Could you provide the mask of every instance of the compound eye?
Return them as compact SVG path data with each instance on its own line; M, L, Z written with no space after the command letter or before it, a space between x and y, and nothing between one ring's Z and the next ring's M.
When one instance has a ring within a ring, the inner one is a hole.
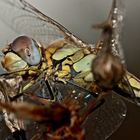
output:
M29 48L26 48L25 51L26 54L29 58L31 55L31 53Z
M16 38L11 45L11 49L25 61L30 65L33 66L31 65L36 65L40 63L41 59L41 54L39 50L39 47L36 41L29 37L25 36L21 36L17 38Z

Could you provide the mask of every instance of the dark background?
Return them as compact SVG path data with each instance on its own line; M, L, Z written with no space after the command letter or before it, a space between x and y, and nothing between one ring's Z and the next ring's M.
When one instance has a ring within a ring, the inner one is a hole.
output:
M111 0L27 0L34 5L43 12L57 21L63 25L72 32L83 40L89 43L94 43L99 37L99 31L95 31L90 27L94 24L99 23L105 20L107 16L111 6ZM123 34L122 41L124 52L128 70L140 78L140 74L139 70L140 66L140 61L139 63L140 56L139 51L140 53L140 26L139 28L140 22L140 1L138 0L125 0L126 18L125 18ZM130 103L127 103L128 109L128 111L126 119L119 129L108 139L111 140L122 140L120 139L135 140L140 139L140 107L138 107ZM9 38L11 35L10 33L6 31L6 26L5 29L3 24L0 24L0 30L1 28L0 35L1 37L0 40L4 39L3 38L3 33L5 33Z

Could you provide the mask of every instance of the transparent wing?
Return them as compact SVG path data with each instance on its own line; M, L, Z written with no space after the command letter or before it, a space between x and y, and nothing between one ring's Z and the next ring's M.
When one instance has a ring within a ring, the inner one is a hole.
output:
M71 33L61 25L49 17L43 14L38 10L34 7L25 1L23 0L1 0L0 3L0 7L1 11L0 14L0 18L4 24L5 24L13 30L15 34L13 34L14 36L18 35L25 34L38 40L47 43L45 44L49 44L50 42L55 40L59 38L69 36ZM5 41L4 43L6 43ZM9 31L10 33L10 30Z
M88 140L92 140L92 138L99 140L103 140L107 139L120 127L124 120L126 116L127 110L126 104L120 98L115 95L112 94L110 97L106 98L104 105L103 105L92 113L87 120L84 125L84 126L86 130L86 139Z
M111 96L106 97L103 103L93 111L85 121L83 125L86 131L86 140L90 140L94 139L103 140L107 139L110 135L116 131L122 123L125 118L126 114L127 108L125 104L117 95L113 94L109 95ZM56 100L61 102L64 98L71 98L78 101L80 105L81 109L81 113L84 113L87 107L88 102L89 102L93 99L97 99L96 95L70 82L66 83L68 84L64 84L61 82L54 81L56 82L54 82L49 79L49 83L51 84ZM45 98L43 97L48 98L48 86L44 84L46 83L43 79L41 75L36 81L36 83L26 91L26 95L28 93L34 93L36 90L36 95ZM37 129L41 129L42 128L37 128L38 126L34 121L32 122L31 120L30 124L28 121L27 129L27 133L28 137L32 137L36 132ZM4 132L2 136L0 134L0 138L5 139L9 137L11 137L11 135L9 131L3 122L4 121L2 115L1 117L1 122L2 122L0 126L1 130L1 132ZM31 101L27 99L29 98L25 98L26 101ZM42 93L42 92L43 90L46 90ZM45 96L43 95L46 94Z
M86 140L94 140L92 139L99 140L104 140L110 137L120 126L124 120L126 116L127 110L126 104L124 102L121 98L113 93L112 94L105 98L105 100L103 104L98 107L92 112L84 123L83 126L85 128L86 132ZM86 111L87 106L86 106L88 102L92 100L92 98L97 98L95 97L94 97L93 93L86 91L80 87L77 87L77 85L72 85L74 84L69 83L65 85L60 83L54 83L56 84L55 88L56 86L62 94L63 99L66 95L69 99L71 96L73 97L80 102L82 113L85 109ZM73 92L74 95L70 95L70 91L75 91L75 95Z

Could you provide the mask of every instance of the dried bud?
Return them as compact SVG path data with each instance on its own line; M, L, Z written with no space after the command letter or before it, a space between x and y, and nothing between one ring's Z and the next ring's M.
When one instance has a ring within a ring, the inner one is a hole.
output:
M112 89L114 85L116 85L122 78L124 74L124 67L121 62L119 58L120 57L114 56L110 53L103 53L101 54L94 59L92 65L92 71L94 76L95 82L96 80L97 85L104 89Z

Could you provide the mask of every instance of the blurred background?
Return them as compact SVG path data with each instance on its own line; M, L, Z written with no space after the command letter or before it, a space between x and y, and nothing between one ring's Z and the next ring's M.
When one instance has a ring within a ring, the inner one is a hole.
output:
M74 34L83 40L89 43L94 43L99 38L99 34L100 32L91 28L92 25L104 21L107 17L111 6L112 0L26 0L36 7L41 11L47 15L51 17L60 23L64 26ZM125 4L126 14L123 31L122 40L122 44L124 51L126 61L128 70L135 75L140 78L140 53L139 55L140 49L140 26L139 28L140 22L140 1L138 0L125 0ZM127 102L128 110L128 114L126 119L123 124L118 130L118 131L111 136L109 140L120 140L125 139L129 140L131 139L135 140L139 139L140 135L139 131L140 129L140 108L132 104L128 103ZM3 40L3 34L7 35L9 38L12 34L8 32L4 24L0 22L0 40Z

